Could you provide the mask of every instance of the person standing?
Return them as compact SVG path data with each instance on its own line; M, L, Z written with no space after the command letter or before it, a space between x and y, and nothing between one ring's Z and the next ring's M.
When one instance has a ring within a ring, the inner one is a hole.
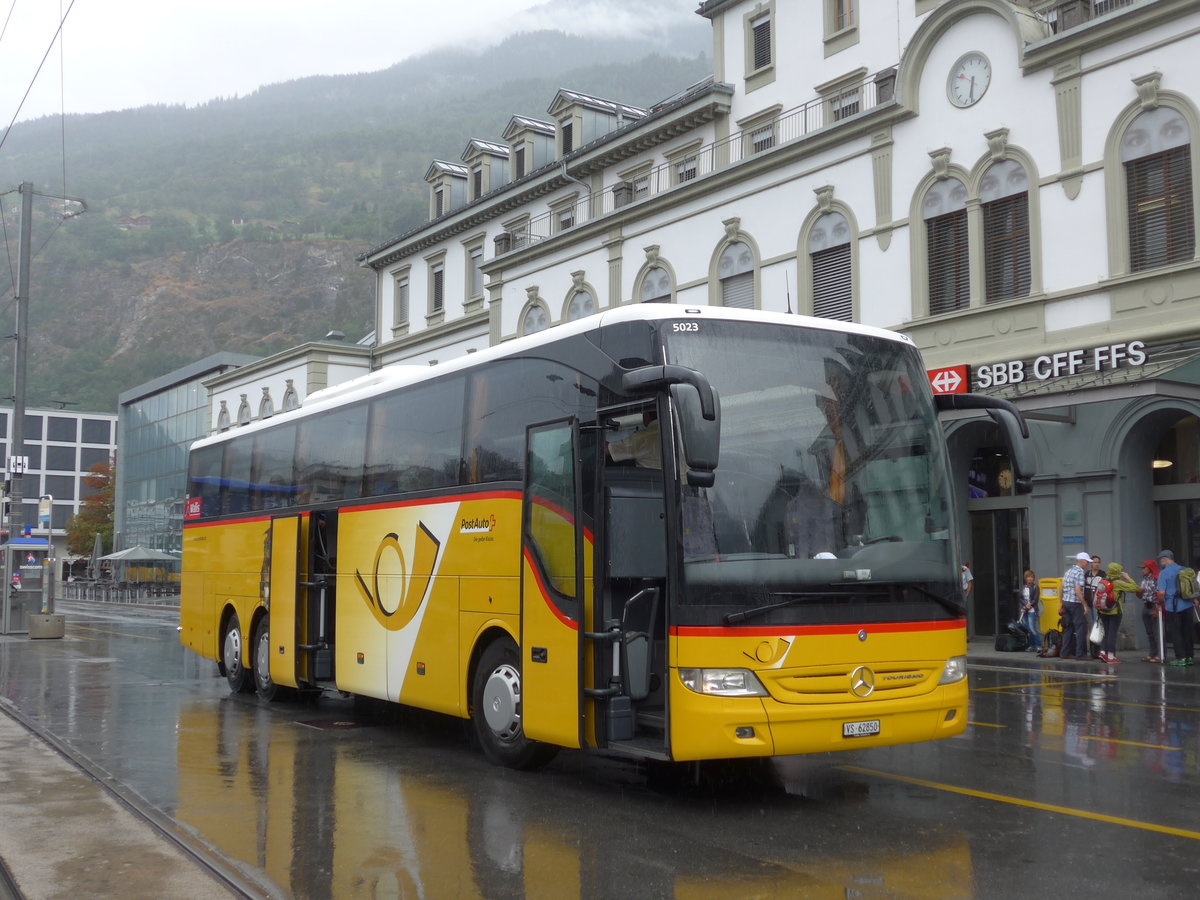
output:
M1084 594L1089 638L1088 650L1090 656L1095 659L1101 659L1101 649L1099 644L1091 643L1090 638L1091 628L1095 623L1099 614L1096 608L1095 601L1096 588L1105 575L1102 567L1102 558L1097 555L1092 555L1085 576Z
M1113 562L1108 565L1106 572L1108 581L1112 583L1113 597L1113 606L1107 611L1098 613L1103 617L1104 627L1104 636L1100 652L1100 660L1110 664L1122 662L1115 656L1116 645L1126 601L1137 594L1138 586L1118 562Z
M1042 637L1040 629L1040 605L1036 578L1032 570L1025 570L1023 577L1023 584L1019 591L1019 619L1029 632L1030 636L1030 651L1040 653L1042 648Z
M1065 572L1062 580L1063 638L1060 658L1085 660L1089 658L1087 636L1087 604L1084 596L1085 578L1092 558L1085 552L1081 552L1076 555L1073 565Z
M968 562L961 565L961 573L962 589L964 601L968 601L973 592L973 585L974 579Z
M1159 569L1156 560L1148 559L1141 563L1141 580L1139 584L1139 596L1142 601L1142 620L1148 639L1148 655L1142 658L1142 662L1161 663L1162 637L1161 627L1163 623L1161 612L1156 596Z
M1158 558L1161 568L1157 582L1156 595L1165 613L1166 621L1170 623L1170 628L1176 658L1169 663L1173 667L1184 667L1193 665L1193 641L1192 602L1179 596L1179 572L1183 568L1176 563L1173 552L1168 549L1160 550Z

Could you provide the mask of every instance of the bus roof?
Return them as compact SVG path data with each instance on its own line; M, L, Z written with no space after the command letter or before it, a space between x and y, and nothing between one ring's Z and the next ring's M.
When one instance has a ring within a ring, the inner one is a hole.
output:
M908 335L876 327L793 314L721 307L674 304L643 303L619 307L512 340L433 366L394 364L310 394L300 408L199 439L193 443L192 448L205 446L289 421L296 421L312 414L394 389L459 371L470 370L490 361L512 357L561 340L608 326L635 321L654 321L687 318L750 322L793 327L801 327L867 336L913 345Z

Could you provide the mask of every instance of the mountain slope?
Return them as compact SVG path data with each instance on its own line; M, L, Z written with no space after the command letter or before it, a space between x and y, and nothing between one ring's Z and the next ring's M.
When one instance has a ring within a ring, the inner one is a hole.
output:
M196 108L156 107L67 119L67 183L63 191L60 122L45 119L19 126L0 153L0 186L29 181L46 194L67 193L87 200L89 212L65 223L56 222L59 205L39 198L34 215L29 403L68 399L92 410L114 409L118 393L216 350L267 354L340 328L353 340L372 328L373 281L354 261L355 254L424 220L428 203L423 174L432 158L455 159L471 137L497 139L512 113L542 117L557 88L564 87L647 106L711 73L704 56L627 56L647 44L625 39L582 41L557 32L520 34L482 53L448 50L365 75L307 78ZM15 258L19 219L15 197L0 198L10 260ZM0 364L0 393L9 392L11 366ZM516 73L525 77L500 82L497 72Z

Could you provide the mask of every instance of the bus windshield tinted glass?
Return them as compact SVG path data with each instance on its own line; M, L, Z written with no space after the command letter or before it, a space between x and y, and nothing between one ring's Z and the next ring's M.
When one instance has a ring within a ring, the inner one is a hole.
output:
M843 621L836 608L866 600L890 607L912 603L928 607L931 615L957 615L946 464L943 438L919 355L908 345L884 339L801 327L703 321L697 331L666 331L667 360L702 371L719 393L721 409L720 459L713 488L683 487L682 519L686 577L685 604L740 609L773 606L768 617L797 621Z

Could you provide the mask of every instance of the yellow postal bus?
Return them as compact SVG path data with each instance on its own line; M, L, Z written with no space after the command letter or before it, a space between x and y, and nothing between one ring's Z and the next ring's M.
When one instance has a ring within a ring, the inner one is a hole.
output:
M192 447L184 534L181 641L219 664L232 689L274 698L283 689L335 689L469 718L488 758L516 768L539 764L560 746L678 761L776 755L929 740L955 735L966 727L965 624L949 471L936 402L915 347L901 334L838 322L722 308L642 305L607 312L434 367L393 366L311 396L302 409L206 438ZM967 395L953 405L988 408L1018 444L1019 415L1003 402Z

